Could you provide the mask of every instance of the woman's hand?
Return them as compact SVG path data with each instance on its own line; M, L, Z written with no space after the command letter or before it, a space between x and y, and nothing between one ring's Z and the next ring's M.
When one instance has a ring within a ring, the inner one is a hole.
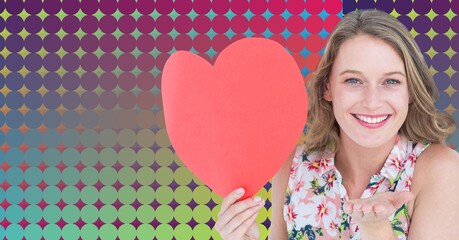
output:
M411 192L383 192L385 193L380 193L368 198L351 200L345 203L343 207L344 211L354 219L359 227L361 233L362 239L396 239L389 221L389 217L404 204L411 200L413 196Z
M250 198L237 202L236 201L242 197L244 193L244 189L240 188L227 195L223 200L222 205L218 215L218 220L215 225L215 228L220 234L223 239L240 240L258 240L260 235L258 225L255 221L259 211L264 205L264 201L259 197Z

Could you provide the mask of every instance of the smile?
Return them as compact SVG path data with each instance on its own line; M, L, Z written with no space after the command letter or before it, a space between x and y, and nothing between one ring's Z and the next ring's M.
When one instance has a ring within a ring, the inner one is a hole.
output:
M390 115L372 116L368 116L356 114L352 114L353 116L363 122L370 124L377 124L382 122L386 120L390 117Z

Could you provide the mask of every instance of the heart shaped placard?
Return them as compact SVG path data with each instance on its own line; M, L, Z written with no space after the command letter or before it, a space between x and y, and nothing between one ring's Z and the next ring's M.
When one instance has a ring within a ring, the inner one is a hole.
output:
M213 65L204 59L190 52L180 51L173 53L165 64L162 76L162 93L165 122L170 140L177 154L189 170L220 196L225 196L237 187L243 187L246 191L244 197L252 196L264 186L286 160L302 133L307 117L307 95L302 76L296 63L290 54L276 41L260 38L246 38L233 43L222 51Z

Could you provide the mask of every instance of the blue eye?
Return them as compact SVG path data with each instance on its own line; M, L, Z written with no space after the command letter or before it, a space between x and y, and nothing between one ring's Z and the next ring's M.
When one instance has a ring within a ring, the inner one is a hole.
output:
M355 78L349 78L351 79L347 79L346 78L345 83L353 84L357 84L360 83L360 80L359 80Z
M393 79L388 79L386 82L386 84L399 84L400 82L400 81Z

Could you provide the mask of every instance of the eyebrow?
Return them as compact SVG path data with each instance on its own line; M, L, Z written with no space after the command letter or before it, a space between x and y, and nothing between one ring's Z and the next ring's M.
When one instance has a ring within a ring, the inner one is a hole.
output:
M347 73L362 75L363 75L363 73L357 70L346 70L342 71L339 75L339 76L343 75ZM384 73L384 76L388 76L397 74L402 76L405 77L406 77L404 73L399 71L394 71L390 72Z

